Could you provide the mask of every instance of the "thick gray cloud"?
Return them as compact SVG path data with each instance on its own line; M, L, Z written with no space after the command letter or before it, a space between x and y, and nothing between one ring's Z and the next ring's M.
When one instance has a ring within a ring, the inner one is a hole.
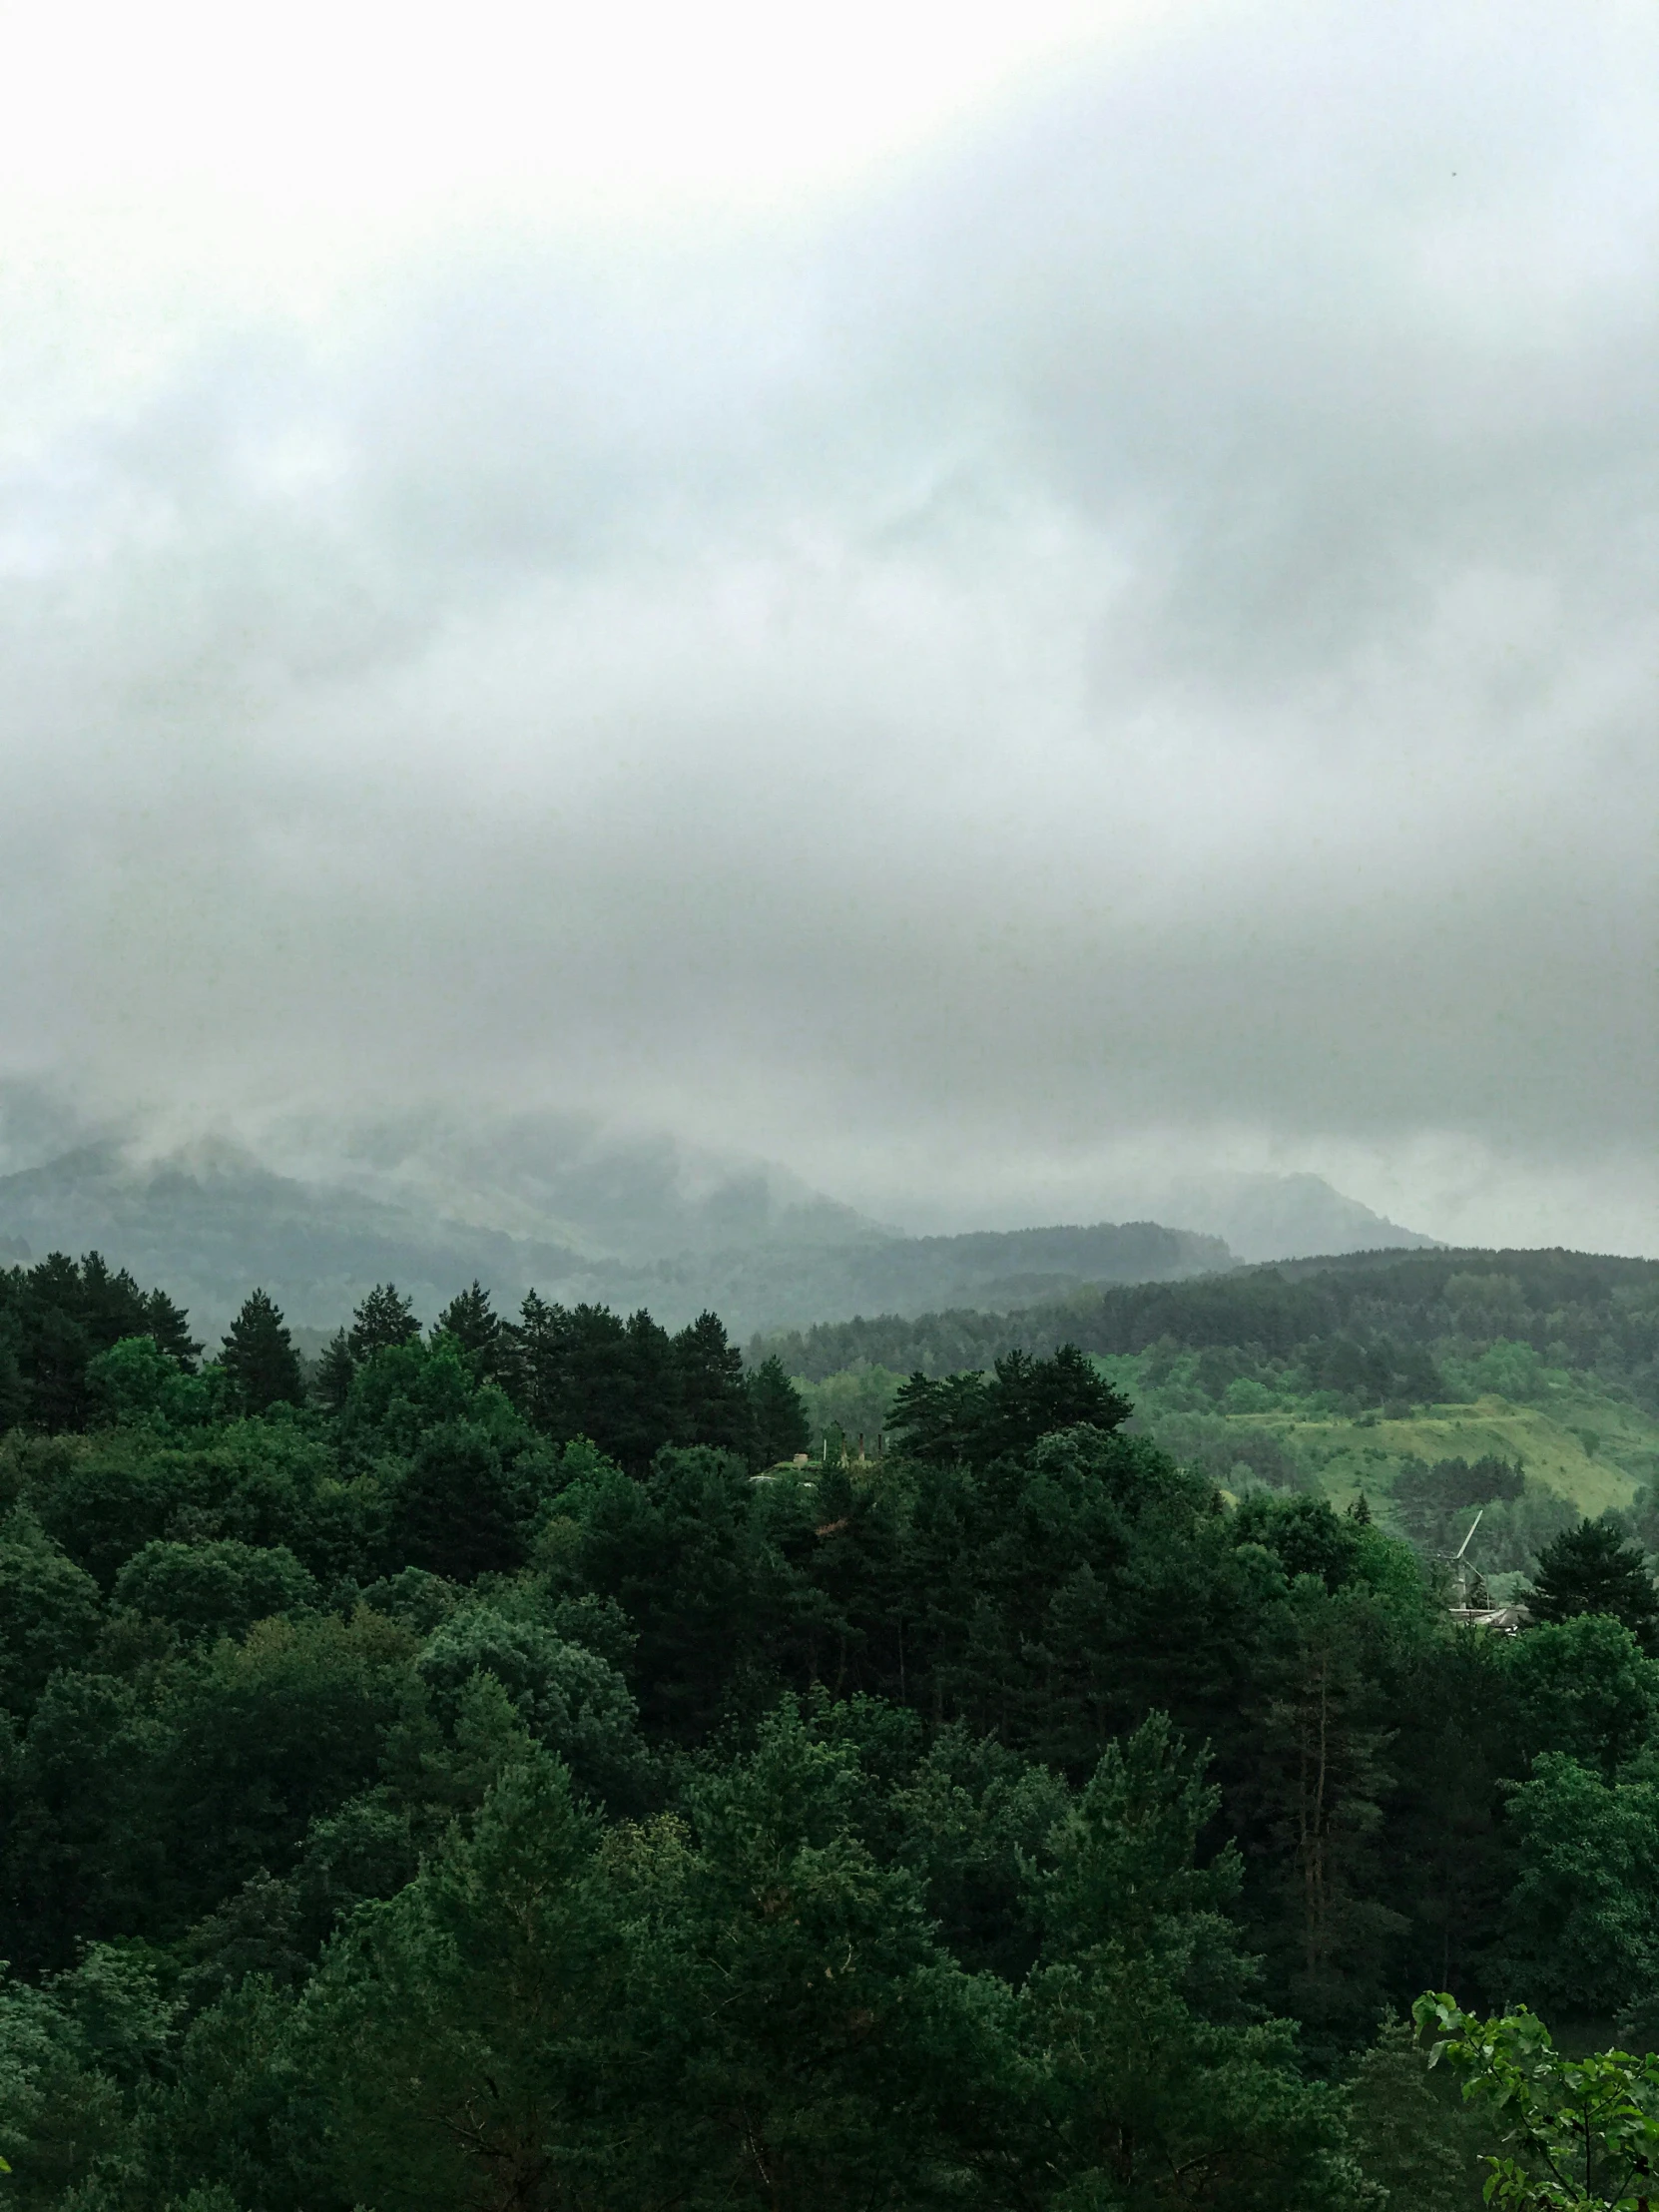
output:
M1443 1235L1659 1248L1653 948L1659 520L1659 31L1637 10L1290 7L1205 14L1052 81L866 192L765 227L619 246L520 227L399 263L322 318L209 320L156 371L14 443L0 490L5 746L0 823L0 1043L13 1070L58 1069L100 1102L141 1099L185 1124L338 1102L570 1103L769 1153L887 1217L929 1226L1109 1212L1197 1164L1313 1166L1397 1218Z

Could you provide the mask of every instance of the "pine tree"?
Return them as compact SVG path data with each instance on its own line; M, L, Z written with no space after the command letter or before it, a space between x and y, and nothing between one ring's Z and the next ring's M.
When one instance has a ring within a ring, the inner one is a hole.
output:
M1479 2114L1460 2105L1444 2072L1430 2075L1426 2048L1415 2040L1408 2024L1391 2012L1385 2013L1375 2042L1363 2053L1348 2088L1352 2147L1368 2181L1384 2193L1388 2206L1411 2212L1464 2212L1477 2201L1481 2180Z
M163 1352L176 1359L184 1370L191 1373L204 1346L190 1337L186 1310L178 1306L160 1288L150 1292L144 1302L148 1332Z
M1611 1522L1584 1518L1576 1528L1563 1531L1541 1550L1535 1585L1525 1600L1534 1621L1559 1622L1584 1614L1605 1614L1624 1623L1649 1655L1659 1653L1659 1600L1639 1546L1626 1540Z
M753 1437L753 1413L740 1351L729 1343L724 1325L715 1313L706 1311L672 1340L680 1391L684 1441L713 1445L749 1454Z
M340 1329L330 1341L317 1364L315 1375L315 1386L318 1397L330 1410L337 1412L343 1408L348 1397L356 1367L345 1330Z
M224 1342L220 1361L246 1409L259 1414L276 1402L301 1403L304 1395L303 1377L299 1361L280 1311L262 1289L256 1289L243 1305Z
M411 1301L398 1294L393 1283L375 1286L355 1311L347 1337L347 1345L353 1358L360 1361L377 1351L408 1343L421 1334Z
M498 1379L504 1369L506 1348L502 1322L493 1309L490 1295L475 1278L469 1288L450 1302L434 1326L434 1336L445 1335L453 1339L465 1353L476 1374L485 1379Z
M754 1457L761 1467L774 1465L808 1449L811 1431L805 1403L778 1357L772 1355L747 1381L755 1428Z

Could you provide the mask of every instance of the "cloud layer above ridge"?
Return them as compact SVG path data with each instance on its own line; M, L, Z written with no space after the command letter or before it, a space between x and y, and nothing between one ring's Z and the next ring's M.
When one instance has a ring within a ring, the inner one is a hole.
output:
M857 184L773 215L616 228L495 213L388 254L306 310L191 291L104 375L83 368L117 311L92 289L70 348L1 339L0 573L7 740L0 776L1 1046L9 1066L192 1118L316 1103L575 1104L770 1153L880 1214L934 1226L1115 1211L1114 1196L1202 1164L1309 1166L1434 1234L1659 1248L1654 971L1659 464L1659 31L1636 11L1198 9L1048 70Z

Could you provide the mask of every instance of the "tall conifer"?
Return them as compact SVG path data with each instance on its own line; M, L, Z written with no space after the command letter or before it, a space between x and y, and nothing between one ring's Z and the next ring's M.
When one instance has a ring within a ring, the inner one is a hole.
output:
M256 1289L243 1305L224 1342L221 1363L246 1409L259 1414L277 1402L300 1403L304 1394L302 1370L281 1312L263 1289Z

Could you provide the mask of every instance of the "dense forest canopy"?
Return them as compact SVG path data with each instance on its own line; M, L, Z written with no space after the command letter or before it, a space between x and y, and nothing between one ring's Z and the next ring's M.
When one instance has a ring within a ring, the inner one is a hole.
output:
M1539 1548L1590 1510L1616 1509L1651 1551L1659 1544L1659 1264L1548 1251L1379 1254L1253 1270L1186 1283L1100 1289L1053 1306L998 1315L955 1311L911 1320L887 1316L754 1339L749 1359L778 1358L804 1393L816 1439L829 1430L874 1434L886 1427L906 1376L982 1371L1014 1352L1043 1356L1068 1341L1086 1350L1135 1404L1135 1426L1233 1492L1257 1483L1351 1497L1358 1489L1427 1560L1457 1551L1473 1529L1469 1560L1489 1577L1530 1570Z
M1207 1352L1231 1356L1204 1371L1218 1397L1232 1380L1301 1371L1309 1386L1372 1403L1441 1397L1467 1382L1460 1370L1502 1344L1523 1347L1544 1363L1617 1381L1648 1408L1659 1413L1659 1262L1548 1251L1446 1251L1399 1256L1383 1252L1336 1262L1288 1263L1188 1281L1113 1287L1004 1315L957 1311L910 1319L887 1315L756 1338L752 1353L779 1356L792 1374L816 1382L860 1364L934 1376L987 1367L1011 1350L1047 1353L1066 1342L1095 1355Z
M1093 1343L1009 1346L903 1385L878 1456L818 1448L784 1358L745 1364L712 1314L683 1329L530 1299L509 1319L474 1284L425 1332L393 1285L379 1286L308 1374L272 1299L255 1291L210 1362L175 1305L88 1257L0 1277L7 1428L0 1445L0 2144L16 2203L75 2212L382 2212L395 2208L943 2207L1470 2208L1509 2121L1428 2071L1403 2017L1428 1988L1449 2050L1491 2050L1452 2004L1540 2011L1575 2048L1617 2034L1648 2048L1659 1969L1659 1610L1646 1557L1617 1520L1582 1517L1537 1548L1522 1633L1460 1626L1447 1585L1370 1510L1291 1485L1228 1488L1151 1437ZM1480 1295L1521 1345L1546 1282L1562 1315L1597 1308L1629 1390L1652 1352L1652 1276L1505 1254ZM1282 1277L1191 1287L1218 1343L1297 1349L1361 1330L1362 1292ZM1398 1318L1483 1271L1436 1256L1355 1274L1404 1359L1474 1359ZM1428 1462L1411 1495L1424 1516L1514 1494L1513 1466ZM1205 1351L1128 1293L1114 1307L1177 1367Z

